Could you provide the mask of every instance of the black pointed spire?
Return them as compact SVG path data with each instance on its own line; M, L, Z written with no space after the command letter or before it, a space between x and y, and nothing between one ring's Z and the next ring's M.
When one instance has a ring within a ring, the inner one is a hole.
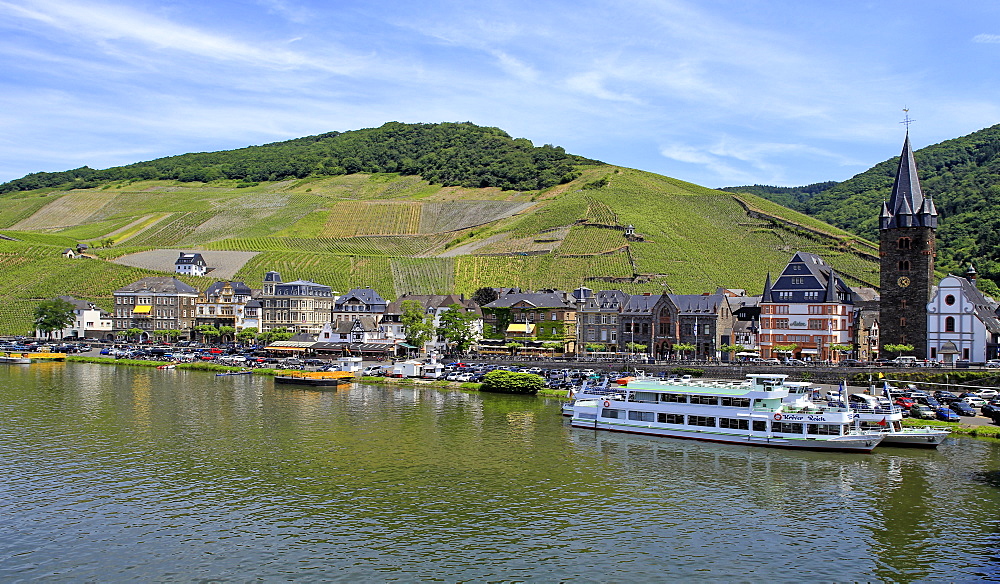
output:
M768 271L767 275L761 300L763 302L772 302L771 293L771 286L772 288L771 279L771 275Z
M931 198L923 195L907 130L896 176L888 203L884 204L880 219L880 229L888 229L902 227L937 227L937 214L936 209Z

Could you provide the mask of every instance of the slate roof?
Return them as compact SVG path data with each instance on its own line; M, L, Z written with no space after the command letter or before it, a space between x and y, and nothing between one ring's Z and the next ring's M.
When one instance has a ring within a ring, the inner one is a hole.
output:
M338 298L335 304L336 309L339 310L346 303L353 299L370 306L375 305L380 305L384 306L388 303L372 288L354 288Z
M880 229L887 229L903 227L937 227L937 212L932 199L922 193L916 166L907 132L891 194L889 201L883 203L880 219Z
M772 284L769 272L760 302L840 302L853 305L853 291L836 274L833 268L818 255L800 251L795 253L778 278ZM774 292L793 292L792 298L779 298ZM804 292L820 292L820 297L806 298ZM794 282L795 278L803 278L801 283Z
M198 292L195 288L173 277L146 277L116 290L115 293L134 293L138 292L165 293L188 294L197 294Z
M211 285L205 290L204 295L207 297L215 296L221 294L222 289L228 284L229 284L234 294L249 296L251 295L251 288L242 282L236 281L226 282L228 281L217 281Z
M574 308L573 303L569 301L564 293L558 292L522 292L520 293L509 293L502 296L493 302L484 305L484 308L508 308L520 302L524 302L536 308Z
M655 304L661 299L662 295L649 294L651 295L630 295L627 302L622 311L623 314L651 314Z
M200 253L190 253L180 252L179 257L175 262L175 265L189 265L206 266L207 264Z
M718 314L721 303L726 301L725 296L721 294L699 295L689 295L669 294L668 296L677 308L679 315Z
M578 305L582 311L586 311L615 310L620 311L629 303L630 295L624 292L617 290L601 290L594 294L588 296ZM583 289L577 289L574 293L574 298L579 298L576 293Z

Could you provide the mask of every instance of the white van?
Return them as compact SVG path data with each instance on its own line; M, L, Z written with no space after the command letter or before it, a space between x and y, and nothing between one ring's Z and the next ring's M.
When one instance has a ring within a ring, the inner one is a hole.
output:
M900 356L895 359L892 362L894 365L902 367L914 367L918 365L918 359L914 356Z
M890 403L887 398L880 396L875 396L867 394L859 393L849 395L849 403L853 409L863 408L867 410L877 411L882 409L887 410L890 408Z

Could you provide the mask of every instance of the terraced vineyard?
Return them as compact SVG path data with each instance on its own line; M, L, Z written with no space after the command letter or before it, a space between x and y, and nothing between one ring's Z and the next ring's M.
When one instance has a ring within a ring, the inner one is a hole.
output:
M170 273L178 249L244 253L220 258L217 273L259 287L265 271L278 270L286 281L306 278L341 291L370 285L389 300L402 293L472 293L481 286L519 286L526 289L618 288L631 293L652 292L702 293L723 285L759 293L767 272L777 273L797 249L820 254L851 284L872 285L878 282L878 265L871 257L871 244L750 195L733 195L637 170L606 166L583 167L579 179L541 192L519 192L430 185L420 179L389 174L305 178L242 188L225 181L213 185L145 181L74 192L41 191L4 196L5 212L0 223L38 226L26 231L0 230L20 242L0 242L0 265L10 277L0 292L10 324L0 323L0 334L24 330L35 302L65 293L109 306L110 291L147 275ZM92 252L103 260L67 260L58 254L79 242L92 244ZM154 266L128 254L155 250L164 259ZM643 241L627 241L623 231L595 225L623 226L632 224ZM93 245L112 233L122 241L107 249ZM192 281L203 289L213 278Z

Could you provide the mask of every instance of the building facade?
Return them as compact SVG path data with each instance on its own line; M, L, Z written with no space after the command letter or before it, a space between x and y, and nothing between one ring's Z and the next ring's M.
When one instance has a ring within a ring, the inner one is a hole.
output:
M619 335L620 331L619 317L629 298L629 294L616 290L603 290L596 292L584 286L573 291L573 297L577 307L577 341L581 353L614 352L620 351Z
M890 199L883 203L880 218L880 348L890 345L912 345L914 349L912 354L920 359L927 358L928 337L928 314L926 308L930 300L934 277L934 261L936 254L936 232L938 216L933 200L922 192L907 131Z
M976 274L972 268L964 277L950 274L941 280L927 306L928 320L928 344L926 348L928 359L949 363L953 363L959 360L981 362L998 357L998 341L1000 337L1000 320L998 316L1000 305L995 300L984 295L976 286Z
M140 340L149 340L158 336L155 331L172 330L181 330L183 337L190 338L196 319L196 302L199 294L195 288L173 277L147 277L113 292L114 303L113 316L115 332L120 334L129 329L141 329Z
M279 273L272 271L265 274L259 300L261 306L260 331L283 329L296 334L301 333L318 334L323 325L329 322L335 299L332 289L328 286L305 280L298 280L290 282L283 282Z
M180 252L178 259L175 262L175 272L178 274L192 276L204 276L208 271L208 266L201 253L192 253Z
M768 274L760 304L761 312L759 344L762 357L783 357L837 361L844 355L839 351L830 349L832 345L851 347L854 339L854 307L853 292L821 257L811 253L797 252L773 284Z
M252 290L245 283L236 281L217 281L200 294L197 300L195 326L204 325L210 325L217 328L224 327L232 327L236 333L248 327L259 328L258 303L252 299ZM223 342L233 341L232 334L227 338L221 338ZM252 301L255 306L248 306Z
M54 339L80 339L87 338L105 340L113 338L113 320L111 315L91 302L77 299L71 296L57 296L57 298L66 301L74 306L73 314L74 318L72 323L66 328L59 331L53 331L48 337ZM44 336L37 330L34 336L39 337Z

